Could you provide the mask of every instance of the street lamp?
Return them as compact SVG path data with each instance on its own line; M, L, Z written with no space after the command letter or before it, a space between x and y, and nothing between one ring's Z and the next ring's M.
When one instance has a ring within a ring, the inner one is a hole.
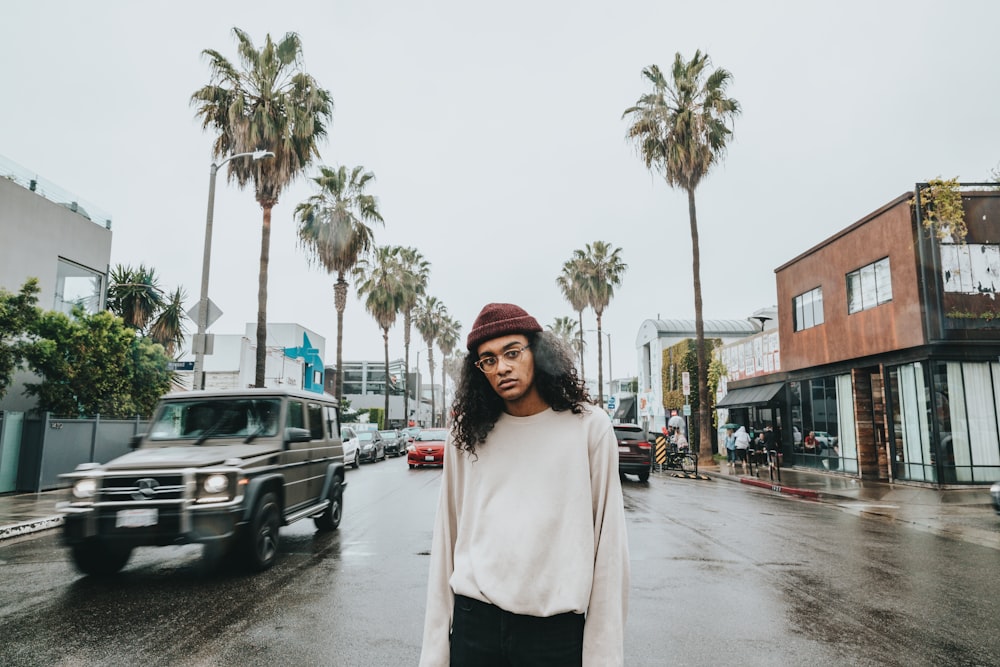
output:
M251 152L247 152L230 155L217 164L213 162L210 168L210 178L202 271L201 286L197 323L197 332L193 341L193 350L195 354L195 365L192 389L204 389L205 382L204 365L204 357L207 349L206 340L206 334L208 314L208 291L214 206L216 175L219 167L234 159L244 157L251 157L254 161L269 157L275 157L272 151L258 150Z

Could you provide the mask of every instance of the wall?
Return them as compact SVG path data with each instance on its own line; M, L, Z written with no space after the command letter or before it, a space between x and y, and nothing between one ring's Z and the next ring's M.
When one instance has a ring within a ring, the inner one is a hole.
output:
M922 345L925 341L921 312L914 224L909 201L911 195L905 194L776 270L779 310L790 314L779 319L782 371L792 371ZM887 256L889 260L893 301L848 316L846 274ZM794 331L793 298L817 287L822 287L824 323L798 332Z

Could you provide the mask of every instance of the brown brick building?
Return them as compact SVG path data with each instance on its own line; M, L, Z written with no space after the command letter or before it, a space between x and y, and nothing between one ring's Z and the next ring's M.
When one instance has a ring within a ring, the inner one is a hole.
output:
M963 184L962 197L968 233L963 242L938 238L923 225L922 209L912 204L920 188L900 196L775 270L778 299L778 340L772 352L771 372L752 373L753 363L730 370L725 394L717 405L730 411L725 420L761 428L769 424L778 429L787 465L818 466L865 478L944 484L980 484L1000 480L1000 260L1000 191ZM812 431L817 444L811 451L807 437Z

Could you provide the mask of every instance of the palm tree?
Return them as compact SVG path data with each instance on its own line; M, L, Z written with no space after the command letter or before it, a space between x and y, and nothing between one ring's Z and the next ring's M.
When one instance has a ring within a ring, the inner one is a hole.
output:
M428 355L429 375L431 379L431 395L432 399L431 412L431 426L435 425L436 409L435 393L433 385L434 365L433 346L440 336L445 320L448 316L446 307L437 298L425 295L418 303L414 312L414 325L423 338L427 345Z
M443 319L440 332L438 338L438 345L442 353L442 410L441 415L442 417L441 426L447 426L446 375L449 357L454 351L460 341L461 323L449 316L445 316Z
M338 400L342 400L343 392L342 356L343 352L343 317L346 307L349 286L345 276L374 245L374 235L371 225L384 223L376 198L365 191L376 177L359 165L350 170L343 166L335 168L320 166L319 175L312 178L319 191L297 206L295 212L299 222L298 233L299 244L307 250L311 261L319 264L329 273L337 273L334 289L337 324L336 363L337 373L335 394Z
M628 266L621 261L621 248L612 249L610 244L596 240L593 244L587 244L584 250L575 250L573 260L579 265L581 282L589 305L595 311L598 337L598 387L599 403L603 405L603 344L602 321L603 312L614 295L614 288L621 285L623 275Z
M160 286L155 270L141 264L136 268L119 264L111 272L107 298L107 309L122 318L126 326L143 333L164 306L163 291Z
M731 126L741 109L738 101L726 96L726 89L733 78L728 71L720 68L710 72L710 57L697 50L693 58L686 63L680 53L676 53L669 80L656 64L644 68L642 74L653 87L652 92L642 95L635 104L624 111L623 117L632 117L626 136L636 147L647 168L662 175L670 187L683 189L687 193L692 250L692 261L698 371L699 451L706 455L712 452L710 439L711 425L707 384L707 356L705 348L700 275L700 253L695 198L696 188L712 167L724 157L727 144L732 136Z
M404 335L404 419L408 424L409 414L408 406L410 390L409 381L409 353L413 312L419 299L425 292L429 276L430 265L417 249L410 247L401 247L397 250L404 290L402 310L403 315Z
M589 305L586 292L583 285L584 275L584 268L580 261L575 258L569 260L563 264L562 272L556 281L564 297L570 304L574 311L578 313L579 327L579 344L573 348L579 352L581 378L585 378L584 363L584 341L582 316L584 309Z
M213 159L224 159L233 154L262 150L273 152L273 159L259 161L233 160L228 163L228 180L237 182L241 189L252 182L256 199L263 211L258 290L258 312L256 334L255 386L263 388L266 352L267 288L272 207L277 204L284 188L294 180L319 153L317 143L326 136L326 125L332 117L333 102L329 92L319 87L315 79L302 69L302 50L299 35L289 32L275 44L268 33L259 51L248 35L238 28L234 28L240 67L233 65L217 51L208 48L202 52L210 62L211 82L191 95L191 103L197 107L196 115L201 117L203 128L218 131L212 150Z
M571 317L557 317L548 328L551 332L560 338L569 348L582 357L585 346L584 340L578 335L577 328L577 320Z
M173 358L178 350L183 347L186 327L184 321L188 318L182 305L187 296L182 288L178 287L164 304L149 329L149 337L155 342L163 345L167 355Z
M372 258L361 258L353 269L353 273L359 295L365 299L365 306L383 332L385 373L384 412L383 428L388 422L389 412L390 378L389 365L389 330L394 324L403 302L403 290L395 247L377 247Z

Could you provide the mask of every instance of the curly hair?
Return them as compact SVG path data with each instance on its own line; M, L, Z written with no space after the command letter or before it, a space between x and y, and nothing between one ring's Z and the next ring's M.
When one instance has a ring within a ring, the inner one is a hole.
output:
M571 410L575 414L580 414L592 403L583 381L579 378L571 352L561 339L550 332L526 333L534 360L534 384L543 400L555 411ZM469 354L465 357L452 409L455 419L453 427L454 443L457 448L474 454L477 446L485 443L488 435L503 412L505 402L496 392L485 375L474 365L477 360L476 354Z

